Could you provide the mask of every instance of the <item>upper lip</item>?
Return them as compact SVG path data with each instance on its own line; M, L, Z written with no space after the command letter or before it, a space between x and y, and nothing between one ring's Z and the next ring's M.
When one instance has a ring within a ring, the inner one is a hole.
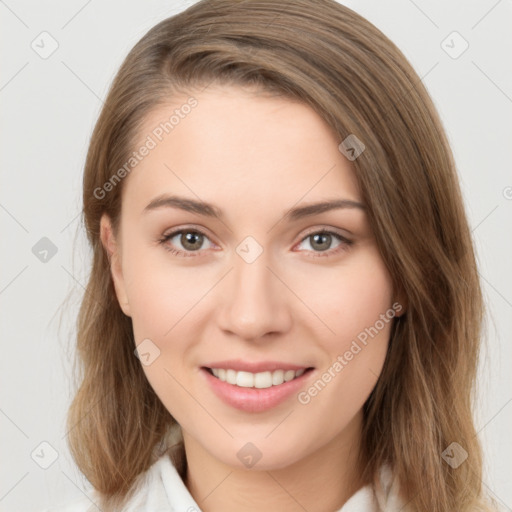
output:
M207 368L226 369L232 369L236 371L244 371L252 373L257 373L267 371L273 371L281 369L284 370L292 370L297 371L297 370L310 368L310 366L293 364L275 361L267 361L253 362L238 359L234 360L228 360L213 362L203 365Z

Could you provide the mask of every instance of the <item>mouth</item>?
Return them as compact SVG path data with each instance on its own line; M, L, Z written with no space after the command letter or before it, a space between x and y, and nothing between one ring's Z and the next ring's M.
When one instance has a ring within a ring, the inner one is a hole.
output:
M221 381L242 388L249 388L264 389L279 386L287 382L297 379L306 373L312 371L312 367L301 368L297 370L289 369L279 369L272 371L269 370L255 373L247 371L240 371L230 368L214 368L202 367L211 375Z
M315 367L302 367L294 365L285 365L284 369L279 367L284 364L252 364L232 362L229 364L219 363L201 367L201 374L205 377L205 382L212 392L226 405L247 413L263 413L271 410L282 404L289 403L289 399L296 395L308 382L315 371ZM257 371L246 371L250 368ZM239 368L231 368L235 365Z

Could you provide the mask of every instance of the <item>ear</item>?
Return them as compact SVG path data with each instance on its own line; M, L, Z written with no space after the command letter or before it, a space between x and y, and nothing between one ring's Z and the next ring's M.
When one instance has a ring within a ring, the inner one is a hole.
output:
M130 310L128 298L126 292L125 282L122 270L120 248L113 231L111 219L105 214L103 214L100 223L100 238L109 260L111 273L117 298L120 306L125 315L130 316Z

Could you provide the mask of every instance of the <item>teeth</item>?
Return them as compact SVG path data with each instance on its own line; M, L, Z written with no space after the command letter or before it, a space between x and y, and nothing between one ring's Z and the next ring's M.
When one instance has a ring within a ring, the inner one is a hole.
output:
M287 370L289 371L285 371L284 376L284 381L287 382L291 380L295 377L295 371L291 370Z
M272 372L268 371L258 373L254 373L243 371L236 371L232 369L211 368L212 372L214 376L227 383L241 387L262 389L280 385L304 374L305 369L301 369L296 371L292 370L277 370Z
M237 373L235 370L229 369L227 370L226 371L226 382L227 382L234 385L236 384L237 374Z
M236 377L236 385L240 387L253 387L254 385L254 375L251 373L243 371L238 371Z
M272 373L272 384L274 385L278 385L284 382L284 371L282 370L277 370Z

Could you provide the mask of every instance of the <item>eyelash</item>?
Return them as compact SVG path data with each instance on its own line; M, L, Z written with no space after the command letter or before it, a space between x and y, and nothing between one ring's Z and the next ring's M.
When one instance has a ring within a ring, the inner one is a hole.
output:
M333 250L319 251L309 251L316 253L313 257L326 257L333 256L341 252L348 250L353 244L353 242L336 232L325 229L319 229L321 230L311 232L304 236L300 242L300 244L314 235L332 235L342 243L339 246ZM187 228L183 228L164 235L157 241L168 251L174 255L184 257L197 257L195 253L201 251L184 251L172 248L166 243L177 235L185 233L192 233L201 235L208 238L206 234L197 229Z

